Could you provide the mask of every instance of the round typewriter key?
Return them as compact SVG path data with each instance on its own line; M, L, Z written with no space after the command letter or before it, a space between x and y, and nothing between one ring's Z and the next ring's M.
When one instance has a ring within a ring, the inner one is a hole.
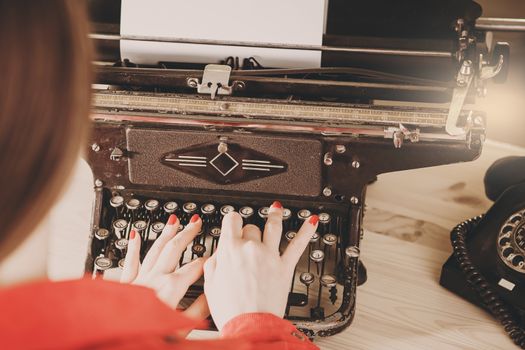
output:
M219 227L212 227L209 233L211 237L216 238L220 237L221 233L221 228Z
M323 212L318 215L319 219L319 223L322 224L326 224L330 223L331 218L330 214Z
M122 251L126 249L128 245L128 240L124 238L122 238L114 242L116 248Z
M310 243L317 243L319 241L320 237L319 233L315 232L312 236L310 240Z
M122 238L128 225L128 223L126 220L122 219L119 219L115 221L114 220L113 227L115 234L118 238Z
M112 267L112 260L108 258L103 256L100 256L95 259L94 264L96 268L96 269L104 271Z
M125 258L123 258L119 260L118 263L118 267L122 269L124 268Z
M109 201L111 206L115 208L117 208L121 207L124 203L124 198L121 196L113 196Z
M132 198L126 202L126 207L130 210L135 210L139 208L141 204L141 203L138 199Z
M98 229L95 233L95 237L100 240L104 240L108 238L110 234L110 233L107 229L101 228L102 229Z
M154 233L159 234L162 232L165 226L165 224L161 222L156 222L152 224L151 229Z
M297 214L297 215L299 219L304 221L305 220L311 216L311 212L309 210L305 209L301 209Z
M254 212L253 208L246 206L241 208L240 207L239 213L241 216L242 217L246 219L251 217L254 213Z
M295 237L297 233L298 232L293 231L289 231L285 233L285 237L288 242L292 241Z
M320 278L320 282L322 286L326 287L331 288L336 286L336 279L334 276L330 275L322 275Z
M313 274L308 272L304 272L300 274L300 282L306 286L308 287L309 286L314 282L315 278Z
M198 256L198 257L202 257L204 254L206 250L206 247L203 245L199 243L195 243L197 244L193 244L192 249L192 253Z
M261 207L260 209L259 207L258 214L260 218L266 219L268 216L269 211L269 207Z
M145 221L141 220L137 221L135 221L132 225L132 226L138 233L142 233L147 227L147 223Z
M315 262L318 263L323 261L324 259L325 254L324 253L322 250L313 250L310 254L310 259Z
M171 214L175 212L178 208L178 204L176 202L170 201L171 202L166 202L163 206L164 211L169 214Z
M286 208L284 208L283 211L283 221L290 219L290 218L292 215L292 213L290 209Z
M203 205L202 204L201 211L204 215L210 215L214 213L216 209L215 206L215 205L208 203Z
M325 234L322 239L324 244L328 246L332 246L336 244L337 242L337 236L334 234Z
M192 214L197 210L197 204L196 204L192 202L188 202L188 203L183 204L183 210L185 213Z
M158 209L159 207L159 201L155 199L150 199L146 201L144 205L146 209L147 210L151 212L152 212Z
M224 205L220 208L220 212L222 216L224 216L229 213L235 211L235 208L233 206L229 205Z

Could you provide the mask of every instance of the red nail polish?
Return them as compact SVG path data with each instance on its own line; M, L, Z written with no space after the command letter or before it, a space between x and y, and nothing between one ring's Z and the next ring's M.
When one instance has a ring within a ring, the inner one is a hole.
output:
M272 207L280 209L282 209L282 205L279 201L275 201L272 203Z
M196 223L200 218L198 214L194 214L191 218L190 222L192 223Z
M177 216L173 214L169 217L167 224L169 225L173 225L175 224L177 220Z
M133 229L132 231L131 229L129 239L132 240L135 238L136 233Z
M309 219L309 223L312 225L317 225L318 221L319 223L319 219L318 215L311 215Z

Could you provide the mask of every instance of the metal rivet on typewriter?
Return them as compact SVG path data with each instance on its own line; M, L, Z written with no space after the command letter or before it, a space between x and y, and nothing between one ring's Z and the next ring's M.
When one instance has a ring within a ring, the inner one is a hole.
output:
M309 295L309 289L310 285L314 282L315 278L313 274L309 272L304 272L300 274L300 282L306 286L307 290L307 298Z
M154 240L161 234L165 227L165 224L161 222L156 222L152 224L151 229L149 240Z
M107 229L101 228L95 232L95 237L100 240L104 240L108 238L110 234L110 233Z
M119 219L115 221L114 220L113 227L115 234L119 239L124 237L126 229L127 229L128 223L126 220L122 219Z
M311 216L311 212L307 209L301 209L297 214L298 218L303 221L307 219Z
M325 255L323 251L321 250L313 250L310 254L310 258L312 261L316 263L317 273L318 275L319 273L319 263L321 263L324 259Z
M247 219L251 217L254 213L254 209L250 207L246 206L239 209L239 214L245 219Z
M176 202L170 201L171 202L166 202L163 206L163 210L168 214L172 214L178 209L178 205Z
M188 203L183 204L183 211L188 214L193 214L196 212L197 208L197 204L196 204L192 202L188 202Z
M108 258L103 256L100 256L96 258L94 262L95 268L102 271L106 270L112 267L113 264L111 259Z
M328 187L328 186L324 188L322 192L325 197L330 197L332 195L332 191L331 187Z
M156 211L159 207L159 201L155 199L150 199L146 201L144 205L147 211L152 212Z
M143 237L144 237L144 233L148 225L146 222L147 221L140 220L139 221L135 221L132 225L133 228L136 232L138 234Z
M124 268L125 258L123 258L119 260L118 262L118 266L121 270L122 269Z
M337 153L341 154L346 152L346 146L344 145L336 145L336 153Z
M297 233L294 231L288 231L285 233L285 237L288 242L291 242L295 237Z
M360 164L361 165L359 161L353 161L352 163L352 167L356 169L360 168Z
M204 254L206 250L206 248L203 244L197 243L192 245L192 256L195 255L198 257L202 257Z
M220 208L220 212L222 216L224 216L231 212L235 211L235 208L231 205L224 205Z
M324 164L328 166L331 166L333 164L333 160L332 155L331 153L326 153L324 156Z
M258 213L259 217L263 219L267 219L269 211L269 207L261 207L260 209L259 207Z

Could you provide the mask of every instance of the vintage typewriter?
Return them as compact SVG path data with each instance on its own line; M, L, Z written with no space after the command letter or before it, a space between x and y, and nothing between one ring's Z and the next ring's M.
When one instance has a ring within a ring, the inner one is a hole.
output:
M366 281L366 271L360 260L366 187L382 173L472 160L480 155L484 138L485 116L473 107L476 98L484 95L488 79L504 81L507 69L508 44L491 42L491 34L475 29L482 9L472 1L370 1L366 2L331 0L327 8L327 22L322 45L314 47L260 45L274 49L317 50L322 54L320 68L265 66L263 57L234 57L225 52L223 58L205 63L186 61L138 62L121 55L120 46L123 40L163 43L176 42L209 45L256 47L254 43L204 42L165 37L127 36L120 35L121 8L125 1L90 1L92 36L98 49L92 118L94 126L87 157L94 174L95 201L86 271L103 278L117 277L126 252L127 240L131 228L139 232L144 242L143 256L162 230L169 214L175 213L185 225L194 212L200 214L204 222L202 234L189 246L180 264L214 253L221 233L221 218L230 211L239 211L245 222L263 226L270 202L280 200L285 208L282 248L292 239L299 225L313 213L320 215L320 226L296 269L285 316L310 337L334 335L349 326L355 314L357 286ZM186 294L189 301L202 291L202 280Z

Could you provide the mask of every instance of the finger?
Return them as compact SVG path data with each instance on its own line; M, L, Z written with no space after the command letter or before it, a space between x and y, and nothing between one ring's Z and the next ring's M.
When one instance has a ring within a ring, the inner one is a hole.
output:
M130 233L129 238L127 252L125 258L123 270L120 281L122 283L130 283L135 280L139 271L140 263L140 251L141 241L140 236L136 234L136 233L133 229Z
M209 306L208 305L207 300L204 294L201 294L184 312L185 315L189 317L194 319L201 320L206 319L210 314Z
M186 264L176 271L171 274L175 277L177 294L180 294L180 301L185 294L188 288L198 280L203 274L203 268L206 258L198 258L187 264Z
M267 245L271 249L277 251L280 243L283 229L282 226L283 211L281 202L275 201L271 206L269 210L267 221L265 225L263 239L263 243Z
M204 270L204 277L205 287L207 282L211 281L213 275L215 271L216 265L216 254L215 254L205 261L203 268Z
M243 226L242 217L238 213L234 212L230 212L223 218L221 232L221 238L218 244L219 250L221 245L222 244L229 243L237 239L242 239L242 224Z
M164 246L158 258L153 270L162 273L170 273L175 270L179 262L182 253L199 233L202 225L202 221L196 213L191 219L189 224L179 233L168 242Z
M312 215L309 219L304 222L299 231L293 240L289 244L282 256L283 261L289 268L294 268L299 260L305 249L308 245L312 236L315 232L317 228L319 219L317 215Z
M259 228L257 226L249 224L245 226L242 230L242 235L243 239L248 240L252 240L257 242L261 242L261 232Z
M161 234L155 241L153 245L152 245L143 261L141 271L147 272L151 270L155 264L160 254L167 242L171 240L176 234L178 230L180 223L177 217L173 214L169 217L168 221Z

